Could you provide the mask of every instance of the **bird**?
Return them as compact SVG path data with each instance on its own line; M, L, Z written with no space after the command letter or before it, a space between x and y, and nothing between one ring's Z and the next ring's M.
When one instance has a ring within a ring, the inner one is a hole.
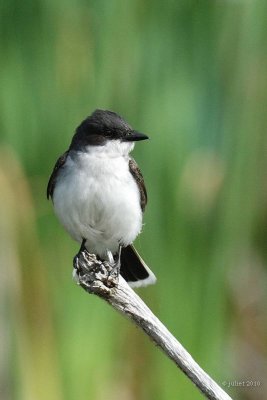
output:
M155 283L157 278L145 263L133 246L133 242L142 230L143 220L143 215L147 202L147 192L143 176L135 160L130 155L136 142L148 139L147 135L135 130L117 113L107 110L97 109L91 115L84 119L76 129L68 149L58 159L54 167L47 186L47 197L52 199L54 211L60 222L73 239L81 245L80 250L86 249L90 254L95 254L99 260L119 265L121 275L131 287L140 287Z

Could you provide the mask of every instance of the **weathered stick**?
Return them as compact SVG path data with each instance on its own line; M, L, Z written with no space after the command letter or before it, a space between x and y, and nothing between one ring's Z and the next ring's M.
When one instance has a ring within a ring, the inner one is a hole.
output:
M97 295L105 300L114 308L135 322L164 352L188 377L208 399L215 400L231 400L230 396L220 388L218 384L197 364L191 356L178 341L159 320L133 290L129 286L121 276L118 276L118 271L108 263L99 261L94 255L90 254L86 251L82 251L74 258L75 276L78 284L84 288L87 292Z

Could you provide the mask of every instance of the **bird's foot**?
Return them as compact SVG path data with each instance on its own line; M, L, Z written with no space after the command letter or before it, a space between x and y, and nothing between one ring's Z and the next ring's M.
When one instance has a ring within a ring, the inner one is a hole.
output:
M108 261L104 261L105 266L106 266L109 271L109 275L108 280L112 286L117 286L119 279L121 262L120 261L121 251L121 247L120 245L118 254L116 256L116 262L114 259L113 255L110 250L107 250L107 253Z
M82 253L82 252L87 251L85 246L86 240L87 239L83 239L78 253L74 256L73 261L73 279L77 282L78 277L77 275L79 268L79 258Z
M98 259L94 254L90 254L85 248L84 250L80 250L73 260L73 277L77 284L82 286L86 290L90 292L99 294L103 296L107 296L112 288L118 286L119 276L119 270L120 264L119 259L115 262L112 254L108 256L109 261L103 261Z

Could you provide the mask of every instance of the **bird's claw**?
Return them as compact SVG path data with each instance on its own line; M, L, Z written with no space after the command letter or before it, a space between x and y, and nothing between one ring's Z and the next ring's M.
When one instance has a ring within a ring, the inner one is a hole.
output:
M73 259L73 277L77 284L84 286L91 286L93 282L94 287L101 285L106 287L107 290L118 285L120 270L120 262L119 258L115 263L113 256L109 260L113 262L99 260L94 254L90 254L87 250L80 251Z

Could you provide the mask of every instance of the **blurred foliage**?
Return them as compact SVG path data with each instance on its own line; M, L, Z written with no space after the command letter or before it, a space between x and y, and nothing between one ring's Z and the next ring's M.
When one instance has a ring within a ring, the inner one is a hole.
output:
M72 258L78 248L59 225L45 196L46 182L56 159L67 147L75 127L97 107L117 111L137 129L150 134L150 143L137 144L134 154L145 175L149 196L143 232L136 242L136 246L158 277L158 285L140 290L141 295L161 319L206 371L219 382L260 381L260 387L231 387L226 389L238 399L263 399L266 394L266 344L267 182L266 178L267 164L267 78L266 26L267 3L261 0L179 0L91 0L87 1L12 0L0 2L1 59L0 126L1 141L0 164L0 255L1 259L0 300L0 391L2 400L85 399L161 400L202 398L193 385L132 325L96 298L87 295L75 286L71 278Z

